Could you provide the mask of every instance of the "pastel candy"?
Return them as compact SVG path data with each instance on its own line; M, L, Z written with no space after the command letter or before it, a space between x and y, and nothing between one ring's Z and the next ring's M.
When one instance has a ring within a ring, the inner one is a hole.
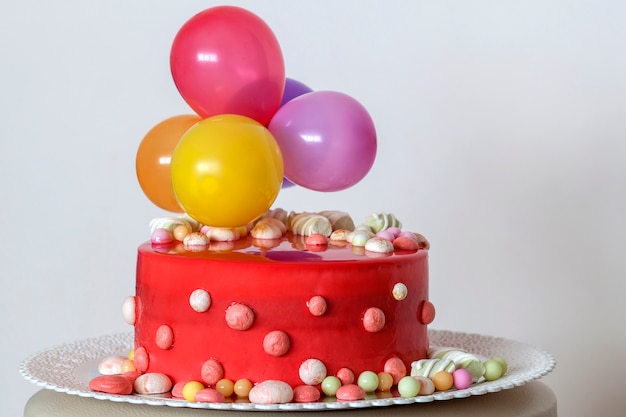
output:
M316 387L308 385L299 385L293 389L293 401L302 403L307 402L314 402L318 400L321 396L320 391Z
M434 393L435 391L435 386L433 382L430 378L426 377L418 376L413 376L413 378L417 379L420 383L420 390L418 394L419 395L430 395Z
M333 230L331 223L325 216L313 213L300 213L291 215L288 219L287 225L289 230L294 234L307 236L318 233L328 237L330 236Z
M384 238L375 236L371 238L365 243L364 247L366 251L378 253L390 253L394 252L394 247L392 243L388 240Z
M433 378L437 373L441 371L445 371L451 373L456 369L454 364L455 363L448 359L420 359L422 360L414 361L411 365L411 376L423 376Z
M197 402L214 403L218 403L225 402L225 396L219 392L215 389L211 388L206 388L197 392L194 397L194 401Z
M220 362L214 359L209 359L202 365L201 370L201 379L209 385L214 385L220 380L224 377L224 371L223 367Z
M337 400L344 401L352 401L361 400L365 398L365 390L359 386L355 384L348 384L342 386L337 390L336 395Z
M363 223L371 228L374 233L393 227L400 229L402 228L402 224L393 214L389 213L376 213L369 216L364 219Z
M428 352L428 356L432 358L450 360L454 363L456 368L466 369L471 374L473 383L477 381L484 375L484 367L482 361L477 356L462 349L450 347L431 347Z
M308 359L303 362L299 368L299 377L305 384L310 385L316 385L322 382L322 381L327 375L327 369L325 365L320 360L316 359Z
M355 226L353 221L351 217L348 213L342 211L336 210L328 210L317 213L324 216L330 221L333 230L341 229L354 230Z
M93 391L102 392L110 394L116 394L127 395L132 393L133 389L133 383L129 379L119 375L101 375L92 379L89 383L89 388Z
M119 355L112 355L104 358L99 362L98 367L98 373L105 375L119 375L123 373L122 366L127 357Z
M279 404L291 402L294 396L293 391L290 385L282 381L274 380L267 380L255 385L250 391L248 395L250 402L257 404Z
M134 384L134 388L137 393L142 394L158 394L168 392L172 389L172 383L168 376L164 374L160 373L147 373L140 376L135 380Z
M393 246L395 250L417 251L419 248L419 244L416 239L412 239L408 237L404 236L399 236L393 240Z
M393 378L393 385L398 384L401 378L407 375L407 369L405 364L400 358L396 357L390 357L385 363L383 367L384 372L389 373Z
M133 325L135 324L136 316L136 301L134 296L129 296L124 299L122 306L122 315L124 319L128 324Z

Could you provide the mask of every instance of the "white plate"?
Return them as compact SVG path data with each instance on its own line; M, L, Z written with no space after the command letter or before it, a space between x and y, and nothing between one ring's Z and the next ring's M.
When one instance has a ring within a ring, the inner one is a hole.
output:
M263 405L246 402L208 403L194 403L183 400L159 396L119 395L106 394L92 391L88 388L89 380L98 375L97 368L98 362L104 357L115 354L126 355L133 345L133 333L111 335L65 344L45 350L26 359L20 364L20 373L28 380L44 388L79 396L119 402L180 407L211 409L291 411L302 410L330 410L412 404L480 395L517 387L548 374L555 366L555 359L548 353L530 345L502 338L482 335L430 329L429 334L431 346L450 346L465 350L484 358L500 356L506 359L509 367L507 374L496 381L478 382L466 389L436 392L432 395L420 396L408 398L396 397L385 398L372 395L361 401L341 402L327 399L312 403L298 403Z

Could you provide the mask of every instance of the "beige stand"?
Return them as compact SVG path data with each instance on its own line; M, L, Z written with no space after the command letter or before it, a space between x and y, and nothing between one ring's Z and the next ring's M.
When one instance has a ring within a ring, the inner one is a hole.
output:
M27 402L23 417L95 417L106 416L129 417L215 417L219 416L230 417L262 417L267 416L332 417L368 416L372 417L393 416L447 417L453 416L478 417L553 417L557 416L557 404L555 396L551 389L539 381L534 381L523 386L488 394L460 399L384 407L335 411L312 411L278 412L190 409L115 402L82 397L55 392L51 390L41 390Z

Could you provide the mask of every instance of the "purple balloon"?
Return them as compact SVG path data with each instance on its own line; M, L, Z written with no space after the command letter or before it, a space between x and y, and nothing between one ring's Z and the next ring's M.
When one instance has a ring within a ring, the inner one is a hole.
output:
M294 183L290 182L287 178L283 178L281 187L282 189L289 188L295 185Z
M297 97L307 93L312 92L312 89L300 82L296 80L290 78L286 78L284 91L280 106L281 107L288 102Z
M355 99L345 94L331 91L316 91L301 96L288 102L277 111L268 127L278 143L283 154L284 176L293 183L316 191L339 191L350 187L360 181L369 171L373 164L376 155L377 145L375 126L367 110Z

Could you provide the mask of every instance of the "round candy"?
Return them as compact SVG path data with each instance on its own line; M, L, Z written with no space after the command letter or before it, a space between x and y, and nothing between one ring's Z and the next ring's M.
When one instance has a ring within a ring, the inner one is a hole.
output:
M169 325L163 324L157 330L155 337L155 342L158 347L162 349L166 350L171 348L173 344L173 331Z
M378 375L371 371L363 371L359 376L357 380L357 385L361 387L365 392L373 392L377 389L379 384Z
M216 382L215 389L219 392L225 397L230 397L234 392L234 382L229 379L225 378L221 378L217 383Z
M194 402L196 393L205 388L201 382L197 381L189 381L183 386L182 391L183 398L190 402Z
M290 385L285 382L277 380L267 380L257 384L250 390L248 398L249 398L250 402L257 404L276 404L289 403L293 398L293 390Z
M119 375L98 375L89 382L89 388L93 391L102 392L110 394L116 394L127 395L132 393L133 389L133 383L126 377Z
M420 382L416 379L410 376L406 376L401 378L398 384L398 391L402 397L406 398L411 397L418 395L420 388Z
M386 372L380 372L377 374L379 382L377 389L377 390L383 392L389 392L394 384L394 378L390 373Z
M172 383L168 376L164 374L160 373L145 373L137 378L134 383L134 389L137 393L142 394L157 394L164 393L170 391L172 387Z
M343 385L351 384L354 382L355 376L352 370L348 369L350 368L341 368L337 371L336 375L341 381Z
M389 373L393 378L393 384L398 384L399 380L403 377L407 375L407 370L406 366L403 361L399 358L394 356L388 359L385 363L383 368L384 372Z
M385 315L383 311L379 308L375 307L369 307L366 311L363 317L363 325L365 329L369 332L377 332L383 329L385 322Z
M249 307L243 304L237 303L232 305L226 310L225 317L228 326L235 330L246 330L251 327L254 322L255 316L253 310Z
M492 381L498 379L503 375L503 371L500 362L492 359L491 359L484 362L484 367L485 371L483 377L488 381Z
M405 299L408 294L408 290L405 284L401 283L396 283L393 288L392 291L393 298L399 301Z
M341 380L335 376L326 376L321 383L321 388L324 393L328 396L335 396L337 391L342 385Z
M440 391L444 391L452 388L453 384L453 378L452 374L446 371L439 371L433 376L432 380L435 386L436 390Z
M320 360L316 359L307 359L300 365L299 372L300 379L307 385L316 385L322 382L322 381L327 375L327 370L325 365Z
M253 386L251 381L247 379L243 378L236 381L235 380L234 387L234 392L237 396L241 398L245 398L248 397L249 393Z
M281 356L285 354L289 351L290 345L290 339L288 335L284 332L279 330L275 330L266 334L263 341L263 348L266 353L273 356Z
M453 384L455 388L460 390L468 388L472 383L472 375L465 369L461 368L456 370L452 373L453 379Z
M211 388L206 388L201 390L196 393L194 398L195 402L216 403L221 403L225 402L225 396L215 389Z
M318 400L321 395L319 391L316 387L308 385L300 385L295 387L293 391L293 400L300 403L309 402L314 402Z
M337 400L342 401L354 401L363 399L365 397L365 393L364 389L357 385L353 384L349 384L341 386L337 391L336 396Z
M222 366L220 362L215 359L209 359L202 365L201 372L201 377L203 381L212 386L216 384L220 380L224 377L224 371Z
M134 351L134 361L136 369L141 372L145 372L147 370L149 363L149 357L147 352L144 347L137 347Z
M325 299L321 296L312 296L307 303L308 308L310 313L315 316L319 316L323 315L326 311L327 307L327 303Z
M211 299L210 295L206 290L202 289L195 289L191 294L189 300L190 305L194 311L201 313L207 311L211 304Z
M136 316L136 302L134 296L129 296L124 299L122 307L122 314L124 319L128 324L133 325L135 324Z
M508 369L508 365L505 359L501 357L495 357L491 360L493 360L497 362L501 365L502 371L502 375L504 375L507 373Z

